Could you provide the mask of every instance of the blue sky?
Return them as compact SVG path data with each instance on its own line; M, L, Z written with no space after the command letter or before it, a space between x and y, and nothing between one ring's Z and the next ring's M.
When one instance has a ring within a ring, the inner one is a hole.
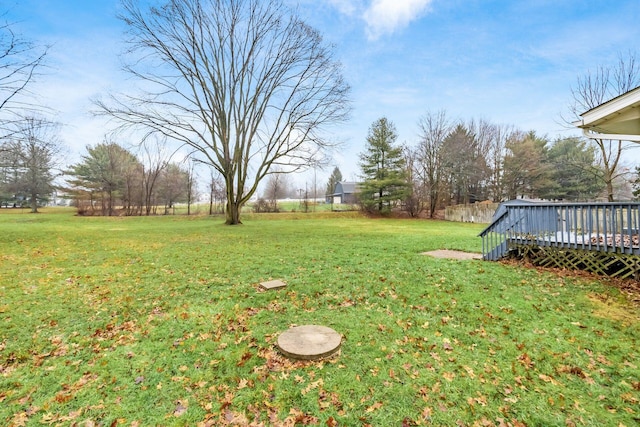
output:
M483 119L498 124L510 125L553 138L580 134L562 122L577 78L600 65L614 65L620 52L640 51L640 5L637 0L541 0L519 1L495 0L297 0L291 0L305 19L335 45L337 57L344 65L345 77L352 87L353 111L351 121L343 126L334 137L344 141L344 148L334 156L346 179L356 179L358 174L358 153L363 151L369 125L384 115L396 125L400 143L416 144L419 118L429 111L445 110L452 119ZM34 89L45 104L57 111L57 119L65 125L61 136L71 150L71 158L84 154L85 145L102 142L108 124L89 115L91 98L126 86L125 76L120 73L118 54L122 48L122 23L116 19L119 0L9 0L9 18L23 36L51 46L47 74L41 77ZM330 168L317 176L323 183L330 172Z

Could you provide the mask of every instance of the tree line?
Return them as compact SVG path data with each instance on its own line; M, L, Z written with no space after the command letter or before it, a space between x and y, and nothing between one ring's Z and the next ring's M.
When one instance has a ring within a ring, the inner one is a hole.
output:
M162 213L169 213L176 203L187 203L187 213L190 213L191 206L198 196L194 176L194 170L192 165L166 161L160 158L146 164L129 151L115 143L102 143L92 147L87 147L87 153L79 163L73 165L65 172L68 177L66 192L72 199L80 214L98 214L111 216L115 214L134 215L148 215Z
M360 166L363 179L360 185L359 201L365 210L384 213L400 207L414 217L424 212L433 217L439 209L450 205L488 201L497 202L519 198L571 201L588 201L597 199L606 191L605 171L597 156L597 147L587 139L576 137L560 138L552 141L531 131L527 133L509 126L500 126L483 120L463 122L450 119L444 111L424 114L419 123L419 141L413 146L398 144L396 126L384 116L370 126L365 150L360 156Z

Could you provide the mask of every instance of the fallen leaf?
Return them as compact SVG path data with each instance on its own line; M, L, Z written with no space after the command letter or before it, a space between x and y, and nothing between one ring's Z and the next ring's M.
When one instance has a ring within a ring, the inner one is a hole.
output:
M11 426L21 427L26 425L28 418L27 414L24 412L19 412L21 413L16 413L11 421Z
M443 375L443 376L447 381L451 382L455 378L456 374L452 372L445 372Z
M431 418L433 414L433 412L432 408L429 407L425 407L422 412L422 416L425 421L431 421Z
M188 408L188 403L189 402L180 400L176 402L176 407L173 413L173 416L178 417L182 416L187 410Z
M373 412L379 409L383 406L383 403L381 402L377 402L367 408L365 412L369 413Z
M546 382L549 382L555 385L559 385L560 383L548 375L540 374L539 377L542 380Z
M523 366L525 366L525 368L530 369L532 368L534 364L531 359L529 355L526 353L524 353L518 357L518 359Z
M247 361L252 358L253 354L252 353L247 351L241 356L241 360L235 365L239 367L240 367L244 366Z
M417 423L408 417L405 417L402 422L402 427L410 427L418 425Z
M465 366L463 366L463 368L467 373L469 377L469 378L474 379L476 376L474 371L471 367Z

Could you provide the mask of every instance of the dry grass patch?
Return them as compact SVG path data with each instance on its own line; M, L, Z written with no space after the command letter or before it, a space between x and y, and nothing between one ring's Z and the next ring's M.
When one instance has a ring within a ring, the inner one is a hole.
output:
M625 325L637 324L640 320L640 316L637 310L631 308L627 301L612 297L611 295L600 293L589 293L587 296L593 305L594 306L593 315L606 319L621 322Z

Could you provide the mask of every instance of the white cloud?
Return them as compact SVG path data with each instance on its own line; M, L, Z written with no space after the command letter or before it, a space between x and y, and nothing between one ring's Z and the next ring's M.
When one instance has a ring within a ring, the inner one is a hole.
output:
M358 11L363 9L363 0L327 0L329 4L339 11L341 13L348 16L354 16Z
M367 34L370 40L374 40L384 34L390 34L401 28L406 27L410 22L420 18L423 14L427 12L432 0L373 0L370 6L364 13L363 17L367 25Z

